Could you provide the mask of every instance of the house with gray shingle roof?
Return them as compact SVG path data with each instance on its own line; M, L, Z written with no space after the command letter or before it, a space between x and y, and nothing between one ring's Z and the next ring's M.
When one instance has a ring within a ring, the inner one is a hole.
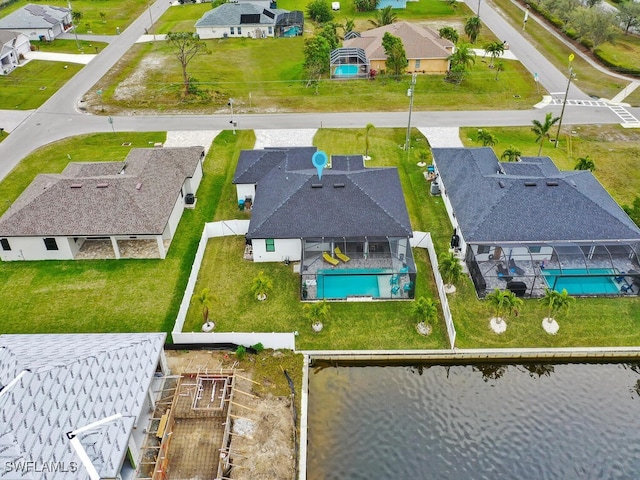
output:
M363 72L371 70L381 71L386 70L386 56L382 42L385 32L401 39L408 61L407 73L446 73L449 69L449 57L455 48L453 43L446 39L440 38L437 32L427 27L404 21L400 21L353 35L345 39L342 47L333 51L331 55L331 70L333 78L357 78L358 75L345 74L345 65L357 65Z
M633 282L640 279L640 230L597 180L590 171L560 171L548 157L522 157L520 162L500 162L491 148L433 148L433 155L443 199L454 229L452 244L465 260L480 296L492 288L508 286L510 282L518 282L525 295L540 296L546 287L558 289L566 288L573 295L613 295L639 293Z
M185 208L193 205L195 194L202 178L203 147L155 148L132 149L124 162L70 163L61 174L39 174L0 218L0 258L5 261L18 260L70 260L93 241L110 242L114 258L121 258L121 242L147 242L152 244L157 252L156 258L164 258Z
M28 37L22 33L5 30L0 30L0 75L5 75L10 73L14 69L19 66L21 58L30 51L30 42Z
M246 2L238 2L236 3L225 3L205 13L196 23L196 31L201 39L245 37L256 38L279 37L289 37L302 35L304 24L304 14L300 11L290 11L274 8L267 8L258 4Z
M138 460L148 422L155 405L154 377L169 374L163 349L166 333L143 333L139 334L60 334L0 335L0 479L23 480L83 480L89 478L89 469L94 468L99 478L129 478Z
M323 290L319 280L323 282L331 275L364 275L375 284L373 298L391 298L391 277L403 273L409 286L403 292L407 297L413 295L412 287L415 283L415 267L409 241L413 234L398 174L396 168L366 168L361 155L331 156L330 168L325 168L320 178L311 161L316 147L289 148L242 151L233 180L237 187L239 200L251 200L251 217L247 235L255 262L300 262L301 281L318 287L317 298L342 298L361 295ZM241 198L253 188L254 196ZM349 260L341 259L339 253L344 254ZM401 298L403 293L396 291L397 298Z
M72 27L71 9L63 7L43 5L29 4L13 12L0 20L0 30L9 30L23 33L31 40L51 41Z

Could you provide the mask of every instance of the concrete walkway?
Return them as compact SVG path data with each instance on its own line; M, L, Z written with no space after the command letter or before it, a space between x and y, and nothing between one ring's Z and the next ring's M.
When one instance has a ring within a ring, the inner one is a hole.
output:
M25 58L29 60L40 60L61 62L68 63L82 64L86 65L98 55L94 54L78 54L60 53L36 51L31 51L24 54Z
M208 153L213 141L221 131L219 130L202 130L198 131L168 131L166 140L163 147L179 147L202 146L205 148L205 155Z
M620 92L609 101L613 104L618 104L624 101L624 99L628 96L640 86L640 81L635 80L630 83Z
M313 139L318 129L289 129L285 130L281 129L265 130L255 130L256 142L253 149L263 149L266 147L284 147L313 146Z
M418 127L418 129L426 138L431 148L463 147L459 134L459 127Z
M136 44L153 42L156 41L165 41L166 39L166 34L145 34L141 36L135 41Z
M505 50L502 55L498 56L495 60L518 60L518 59L512 50ZM473 49L474 53L475 53L477 58L485 58L489 60L491 59L491 55L487 53L484 49Z
M119 36L117 35L107 35L85 34L78 34L78 40L93 42L111 43L113 41ZM68 40L75 40L75 34L67 32L62 34L57 38Z

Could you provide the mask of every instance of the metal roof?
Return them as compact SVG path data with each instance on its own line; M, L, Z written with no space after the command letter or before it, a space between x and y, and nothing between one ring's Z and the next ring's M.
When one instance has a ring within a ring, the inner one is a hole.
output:
M122 414L121 418L82 433L78 437L90 460L102 478L115 478L120 470L127 451L128 441L137 418L146 406L145 398L159 362L166 334L162 333L144 334L66 334L0 335L0 479L83 480L88 478L87 472L70 443L67 433L115 414ZM18 462L35 462L33 468L17 468ZM44 465L58 465L59 471L43 471Z

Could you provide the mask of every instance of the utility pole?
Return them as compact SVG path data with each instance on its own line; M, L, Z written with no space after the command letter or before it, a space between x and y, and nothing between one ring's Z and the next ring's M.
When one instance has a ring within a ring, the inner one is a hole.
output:
M574 59L574 55L573 53L568 56L569 62L569 71L568 69L569 76L566 90L562 107L561 112L560 119L558 125L557 133L556 135L554 148L558 148L560 131L562 123L569 90L572 78L573 77L572 62Z
M148 8L150 19L151 24L150 25L150 30L154 29L153 28L154 23L151 10L151 6L152 4L150 0L148 0ZM153 39L155 43L156 39L155 30L153 33Z
M75 37L75 39L78 51L79 50L81 50L80 47L78 38L77 33L77 27L73 19L73 13L70 0L68 0L68 7L70 11L70 13L72 17L72 24Z
M480 17L480 8L481 0L478 0L477 15L479 19Z
M416 81L417 73L413 73L411 83L409 88L406 94L410 97L409 110L408 123L406 135L405 145L405 149L407 152L407 157L408 159L410 148L410 142L411 120L414 92Z

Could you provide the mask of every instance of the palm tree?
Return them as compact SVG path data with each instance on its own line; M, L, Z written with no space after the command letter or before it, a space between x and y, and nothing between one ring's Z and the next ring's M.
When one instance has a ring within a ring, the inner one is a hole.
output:
M524 302L521 298L517 297L515 293L509 290L505 290L503 293L505 298L504 299L504 304L506 315L509 316L520 309Z
M532 120L533 127L531 128L532 132L536 134L536 138L535 142L540 144L538 156L540 156L543 144L545 138L550 138L550 130L554 124L560 120L560 117L553 117L551 112L547 113L545 119L543 123L537 120Z
M456 46L454 51L448 58L452 65L461 65L467 68L471 68L475 63L476 56L473 50L471 45L466 43L461 44Z
M438 31L440 38L442 38L450 40L451 42L455 44L457 43L459 39L459 35L457 31L454 27L447 26L442 28Z
M505 70L505 66L504 62L500 61L499 61L495 63L495 69L496 73L495 78L496 82L498 79L498 75Z
M379 27L392 24L397 20L397 14L392 10L392 6L390 5L376 11L376 15L374 19L370 19L369 22L375 27Z
M417 327L420 334L427 335L431 333L431 322L435 321L437 314L437 305L433 299L422 296L415 300L412 306L412 313L420 319Z
M501 160L505 160L509 162L518 161L521 155L521 151L512 145L510 145L502 154L500 158Z
M579 157L577 162L574 168L574 170L586 170L593 171L597 168L595 168L595 164L593 160L589 158L589 154L585 157Z
M260 271L257 276L253 278L251 289L257 299L262 301L266 299L268 291L272 289L273 285L272 279L266 275L263 271Z
M311 321L313 330L319 332L323 327L323 320L325 320L328 315L329 311L329 306L324 299L320 302L308 303L303 306L304 311L307 318Z
M369 139L369 135L371 131L371 130L375 129L375 127L372 123L368 123L365 128L365 159L369 158L368 153L369 148L370 146Z
M469 37L471 43L475 43L480 32L481 26L481 22L480 17L476 16L468 19L467 20L464 27L465 34Z
M205 286L199 294L194 294L193 299L197 301L202 308L203 324L207 326L212 330L215 325L210 325L214 323L209 321L209 312L212 307L213 301L213 297L211 296L209 288Z
M504 292L497 288L494 291L486 295L485 299L494 310L494 318L501 319L504 311L507 307L506 303L508 298L504 294Z
M484 46L484 50L486 54L491 54L491 60L488 68L493 68L495 59L500 56L504 53L504 43L497 41L488 43Z
M483 129L478 129L477 135L475 141L484 145L482 146L494 146L498 141L494 135L487 131Z
M561 312L567 313L571 304L576 300L569 295L567 290L563 289L560 293L553 289L546 288L544 297L540 298L540 302L548 308L547 320L551 320Z
M342 26L344 33L346 34L350 32L355 31L355 23L354 19L345 18L345 22Z
M445 284L445 288L452 292L456 290L454 284L458 282L462 276L463 271L459 259L455 256L454 252L443 252L439 259L439 271Z

